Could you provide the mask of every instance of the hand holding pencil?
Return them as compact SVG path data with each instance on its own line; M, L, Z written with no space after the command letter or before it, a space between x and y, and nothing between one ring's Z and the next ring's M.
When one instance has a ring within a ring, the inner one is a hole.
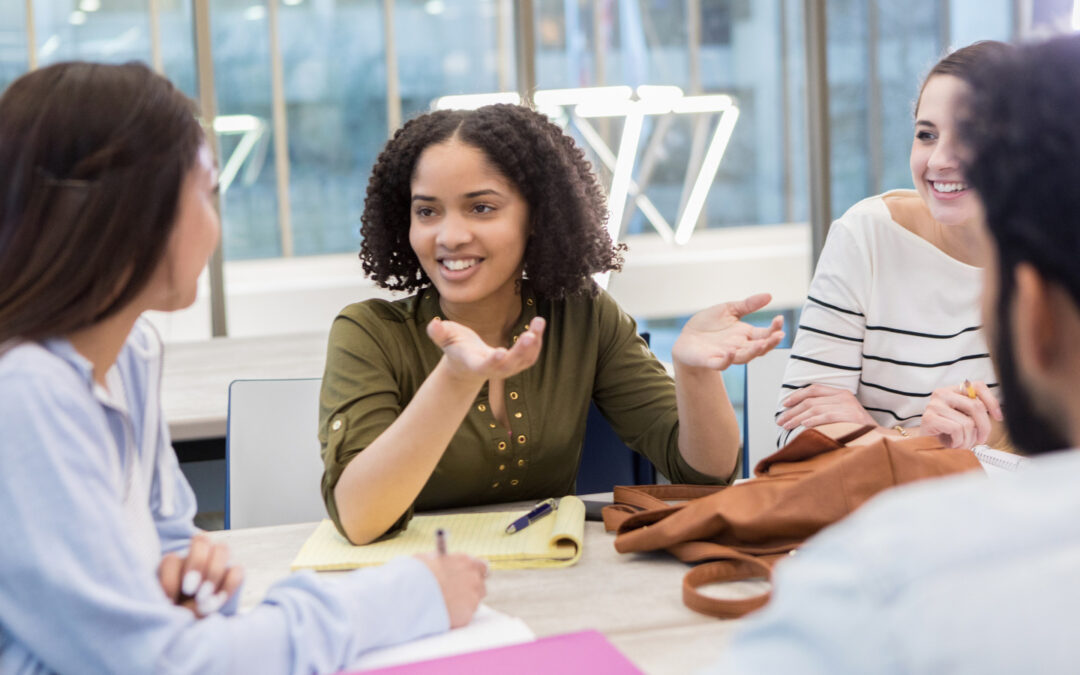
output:
M944 446L957 448L970 448L986 442L991 432L991 419L998 421L1003 420L1001 405L984 381L965 381L962 385L943 387L934 391L924 412L920 429L920 435L937 435Z

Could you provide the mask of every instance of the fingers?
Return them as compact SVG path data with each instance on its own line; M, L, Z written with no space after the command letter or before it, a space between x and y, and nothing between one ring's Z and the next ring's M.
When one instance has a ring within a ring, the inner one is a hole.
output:
M982 402L991 417L998 421L1003 421L1003 414L1000 402L987 385L982 381L978 381L973 383L978 400Z
M209 553L210 546L208 537L201 533L192 537L187 556L184 561L181 591L184 596L194 597L203 583L205 578L203 573Z
M815 383L808 386L796 390L781 402L782 406L789 408L799 403L808 398L831 395L835 395L847 390L818 383Z
M969 448L986 441L991 431L990 413L976 390L976 398L970 398L966 392L950 387L935 390L927 407L927 412L932 414L929 422L949 429L948 437L951 447L962 447ZM939 416L942 420L935 422L934 416ZM925 412L923 426L927 424ZM939 433L943 437L947 434Z
M181 581L183 566L183 560L177 555L173 553L169 553L163 557L158 570L159 581L167 597L174 603L178 601L180 597L181 587Z
M771 294L765 293L760 293L748 297L740 301L736 301L729 303L729 307L737 317L742 317L755 312L763 308L770 302L772 298Z
M929 406L923 416L922 430L923 434L936 434L944 446L952 448L970 448L975 444L974 422L971 417L953 408L939 403L932 410Z
M497 370L496 375L502 377L508 377L534 364L538 358L543 344L543 334L546 327L546 321L541 317L536 317L530 322L528 330L519 335L509 350L504 350L503 354L489 365Z
M426 554L419 557L432 573L439 585L443 595L452 628L466 625L471 619L480 601L486 594L486 585L484 579L488 569L484 562L463 554L438 555Z

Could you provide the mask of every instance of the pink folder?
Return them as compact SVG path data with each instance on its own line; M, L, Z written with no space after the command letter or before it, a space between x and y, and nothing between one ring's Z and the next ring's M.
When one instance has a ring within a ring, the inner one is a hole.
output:
M589 630L547 637L529 642L431 660L365 671L363 675L378 674L388 675L441 674L485 675L513 673L517 675L596 675L600 673L607 675L641 675L640 671L597 630Z

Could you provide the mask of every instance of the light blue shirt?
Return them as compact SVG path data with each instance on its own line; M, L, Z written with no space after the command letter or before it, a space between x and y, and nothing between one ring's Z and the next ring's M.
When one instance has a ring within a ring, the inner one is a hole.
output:
M439 585L424 564L413 558L328 580L309 572L294 575L272 587L261 605L241 615L215 615L199 620L167 599L157 579L157 565L164 552L183 552L194 532L195 499L178 466L160 410L160 342L147 323L138 322L108 376L109 389L94 385L91 364L63 340L21 343L0 353L0 673L293 673L332 672L347 666L366 650L446 630L449 622ZM149 477L142 495L143 522L150 523L148 536L134 536L131 529L129 469L141 465Z
M734 673L972 673L1074 673L1080 668L1080 452L1075 450L1034 460L1019 474L987 476L971 475L921 483L891 491L864 506L849 518L821 533L793 556L777 565L773 599L767 607L744 622L733 638L720 671Z

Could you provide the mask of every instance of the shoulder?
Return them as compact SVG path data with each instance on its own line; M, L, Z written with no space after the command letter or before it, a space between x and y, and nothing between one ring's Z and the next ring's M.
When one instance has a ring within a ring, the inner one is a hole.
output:
M41 394L51 391L88 391L88 382L79 371L65 360L37 342L24 342L13 346L0 353L0 397L11 403L27 403L32 394Z
M834 233L839 236L845 236L855 241L864 242L870 242L878 238L884 233L897 226L893 219L886 200L890 200L897 196L904 197L904 192L893 192L866 198L854 204L841 216L830 225L829 240L834 239Z
M823 533L808 545L807 553L824 553L846 550L877 591L893 598L927 579L942 579L974 567L1010 564L1010 555L1046 546L1049 542L1032 540L1021 546L1016 537L1037 537L1042 533L1067 531L1080 504L1080 494L1074 488L1075 475L1080 474L1080 454L1074 451L1032 461L1023 473L993 478L979 472L920 482L890 490L867 503L849 519Z
M398 300L370 299L348 305L340 311L335 322L342 319L359 324L365 324L373 322L404 323L414 318L419 295L414 295Z
M40 344L29 342L13 347L0 355L0 428L3 432L0 436L0 459L18 457L23 452L35 452L42 449L43 438L58 439L104 432L104 420L94 397L88 375L80 372L75 366ZM52 452L59 452L72 444L57 441L44 448Z

